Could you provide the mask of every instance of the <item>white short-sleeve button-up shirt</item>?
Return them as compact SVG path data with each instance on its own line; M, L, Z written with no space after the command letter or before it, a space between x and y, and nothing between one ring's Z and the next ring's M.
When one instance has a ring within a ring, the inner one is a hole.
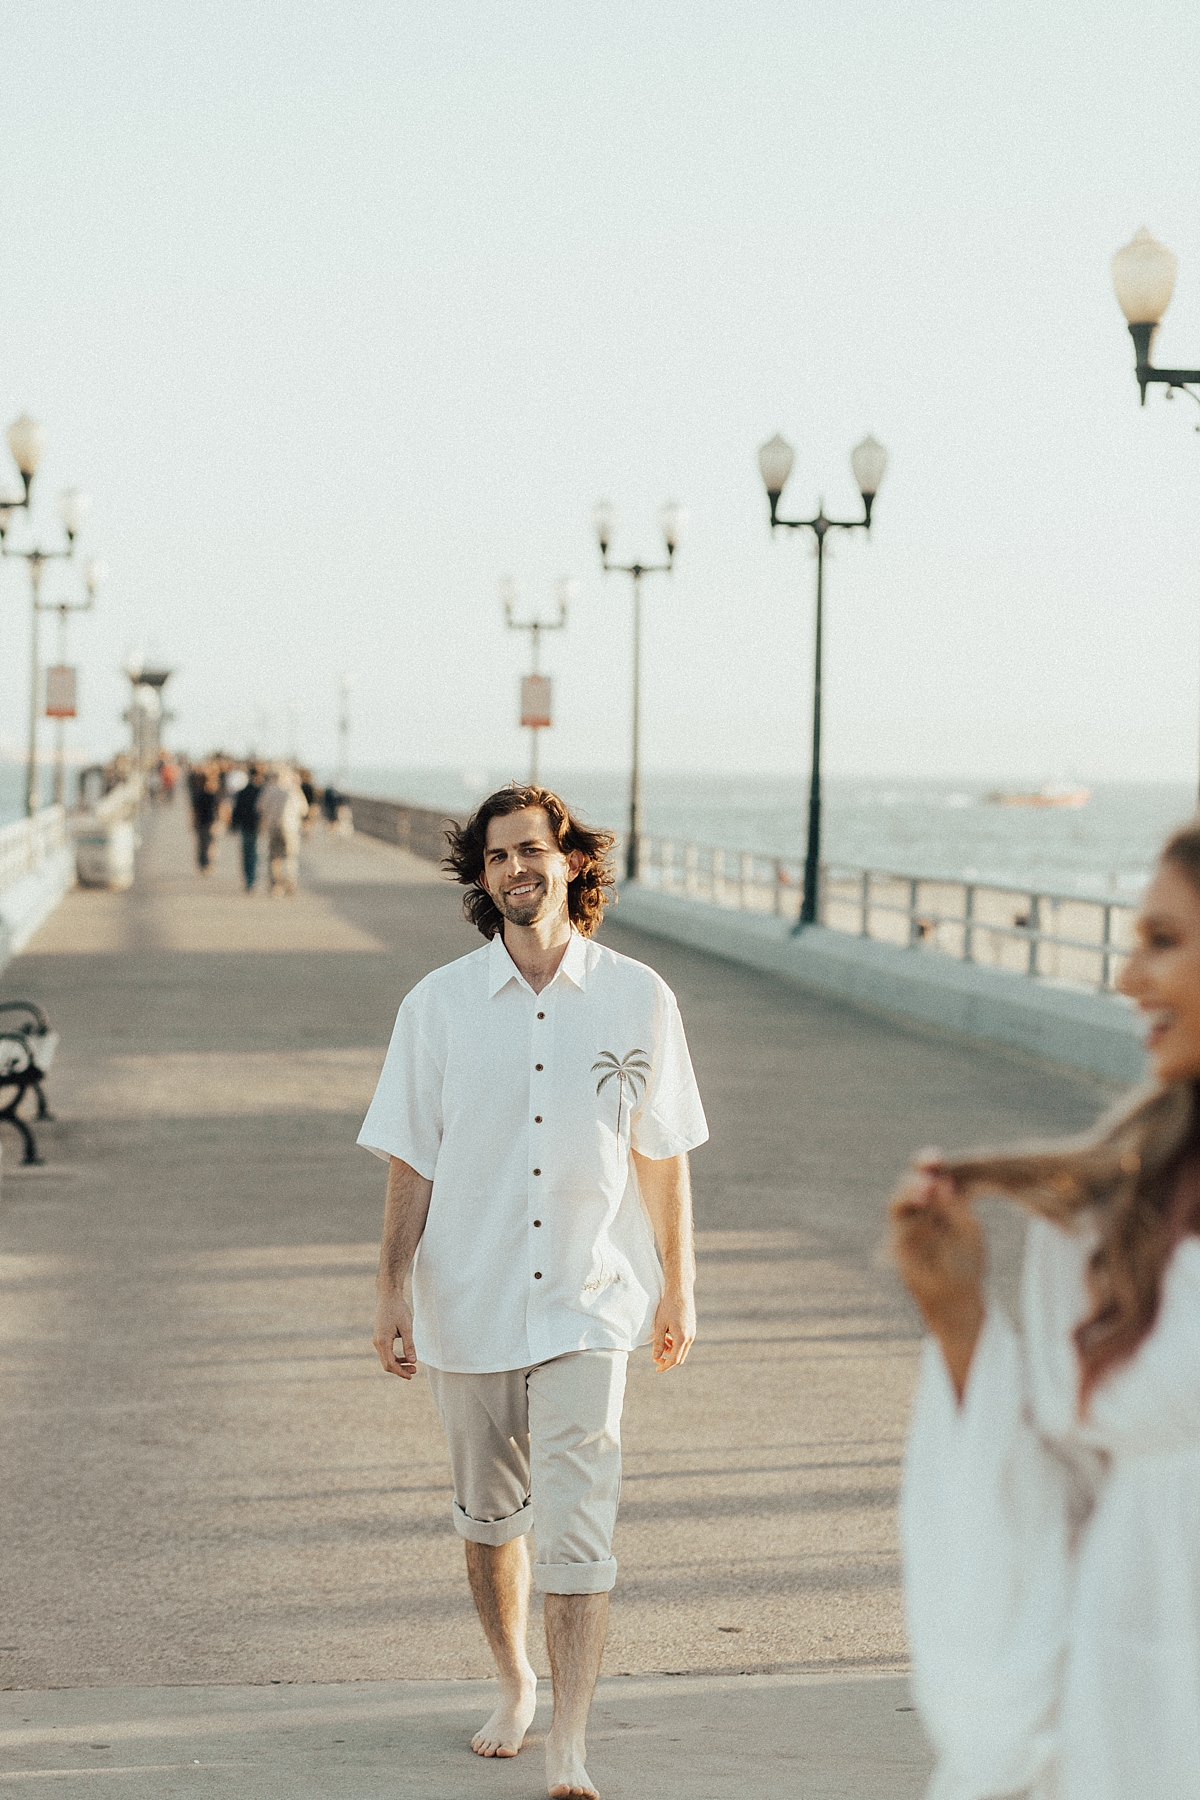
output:
M654 970L574 933L553 980L536 995L514 965L501 938L430 974L404 997L380 1079L357 1142L384 1158L397 1156L434 1184L429 1212L413 1271L415 1343L419 1359L442 1370L479 1373L515 1369L583 1349L633 1349L648 1339L663 1283L652 1231L639 1191L630 1148L651 1159L671 1158L703 1144L708 1134L675 996Z

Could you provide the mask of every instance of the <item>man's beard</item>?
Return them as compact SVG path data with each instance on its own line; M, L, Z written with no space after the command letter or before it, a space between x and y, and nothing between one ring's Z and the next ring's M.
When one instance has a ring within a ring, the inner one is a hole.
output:
M522 927L535 923L549 911L553 910L553 898L549 884L540 884L534 893L516 899L502 892L494 897L495 903L506 920Z

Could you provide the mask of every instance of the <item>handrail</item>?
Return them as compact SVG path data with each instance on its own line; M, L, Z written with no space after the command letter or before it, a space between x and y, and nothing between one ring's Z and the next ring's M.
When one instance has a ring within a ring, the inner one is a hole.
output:
M48 856L65 847L67 840L66 810L59 804L43 808L31 817L16 820L0 828L0 893L27 875L40 869Z
M1112 989L1132 945L1133 904L1105 896L1071 893L1005 883L830 863L821 867L818 920L829 929L1022 973L1032 978L1105 991ZM718 906L795 920L799 914L802 883L801 861L645 835L640 846L641 884Z

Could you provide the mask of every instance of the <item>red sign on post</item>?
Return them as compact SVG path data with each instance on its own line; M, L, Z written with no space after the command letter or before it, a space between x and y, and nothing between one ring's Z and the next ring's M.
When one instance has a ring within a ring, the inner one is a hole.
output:
M64 719L77 717L76 690L76 669L67 665L54 665L46 669L46 702L45 713L47 717Z
M521 679L520 699L521 727L543 728L551 726L551 677L543 675L528 675Z

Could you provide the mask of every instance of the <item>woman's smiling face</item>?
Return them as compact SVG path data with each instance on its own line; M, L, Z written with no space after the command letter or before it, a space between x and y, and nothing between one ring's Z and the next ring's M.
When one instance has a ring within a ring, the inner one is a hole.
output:
M1145 895L1136 922L1137 946L1116 983L1120 991L1133 999L1150 1024L1145 1041L1157 1078L1165 1083L1200 1078L1200 892L1178 867L1168 861L1161 863Z

